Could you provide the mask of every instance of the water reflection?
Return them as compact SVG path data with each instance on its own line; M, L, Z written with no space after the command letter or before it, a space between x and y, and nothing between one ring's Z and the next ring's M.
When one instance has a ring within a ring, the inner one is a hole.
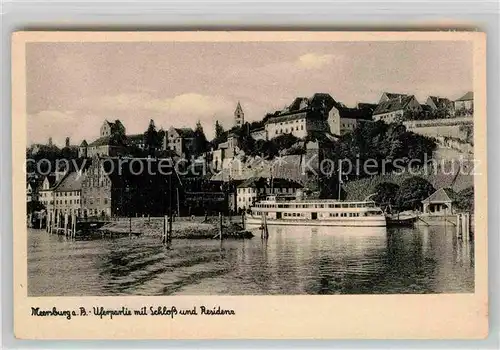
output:
M355 228L289 227L269 227L269 239L261 239L258 231L252 240L233 241L203 240L174 240L168 250L158 239L147 237L72 241L41 231L29 230L28 256L29 295L111 295L228 294L232 295L255 294L362 294L474 292L474 243L457 239L452 227L427 227L415 229Z

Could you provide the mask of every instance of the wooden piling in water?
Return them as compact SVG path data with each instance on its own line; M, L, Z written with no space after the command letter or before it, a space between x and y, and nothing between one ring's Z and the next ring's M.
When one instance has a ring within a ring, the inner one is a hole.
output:
M72 238L76 238L77 219L77 218L76 214L73 214L72 217L72 222L73 226L72 233Z
M219 236L221 243L223 238L223 236L222 238L223 232L223 219L222 212L219 212Z
M169 223L168 228L167 235L166 240L167 238L167 243L170 243L172 238L173 224L173 217L174 216L170 215L168 223Z
M64 232L65 236L68 236L68 215L66 212L64 215Z
M164 244L166 243L167 227L167 215L164 215L163 227L162 242Z

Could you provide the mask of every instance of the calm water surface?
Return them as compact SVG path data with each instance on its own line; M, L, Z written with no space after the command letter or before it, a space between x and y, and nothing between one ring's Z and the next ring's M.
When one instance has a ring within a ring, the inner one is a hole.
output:
M458 240L452 227L441 227L406 229L326 228L296 227L277 228L271 227L268 241L262 241L258 233L252 240L228 240L221 243L216 240L173 240L170 251L162 246L159 239L150 237L103 239L84 241L74 241L39 230L28 230L28 295L33 296L159 295L183 294L189 295L332 294L445 293L466 293L474 291L474 247L472 243Z

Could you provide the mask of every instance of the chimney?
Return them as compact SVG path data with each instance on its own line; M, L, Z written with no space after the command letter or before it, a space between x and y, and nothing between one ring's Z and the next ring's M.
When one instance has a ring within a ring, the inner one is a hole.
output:
M402 100L402 96L401 95L397 96L399 97L399 101L401 104Z

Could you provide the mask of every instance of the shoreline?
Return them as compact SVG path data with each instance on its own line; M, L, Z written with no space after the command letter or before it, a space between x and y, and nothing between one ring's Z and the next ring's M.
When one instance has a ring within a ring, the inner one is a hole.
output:
M109 223L96 230L96 232L104 234L133 235L144 235L161 238L164 230L164 218L159 217L153 218L141 218L123 219ZM189 218L175 218L172 224L172 239L219 239L219 227L218 218L210 218L206 221L199 217L193 219ZM254 236L251 232L244 230L241 224L236 222L227 222L227 219L223 224L223 238L242 239L248 239Z

